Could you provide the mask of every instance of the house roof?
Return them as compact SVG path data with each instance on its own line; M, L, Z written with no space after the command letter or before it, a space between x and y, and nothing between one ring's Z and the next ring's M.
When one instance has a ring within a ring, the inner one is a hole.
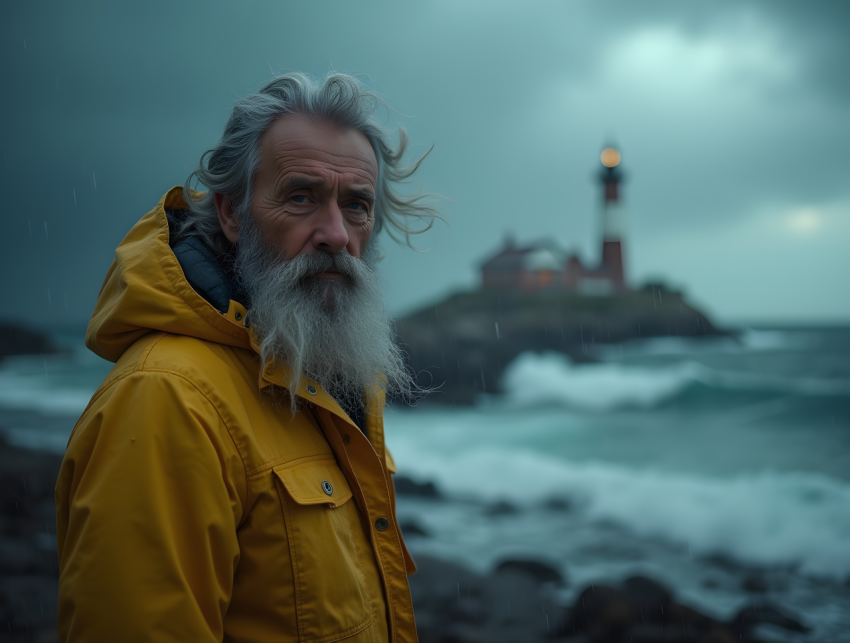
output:
M554 242L550 240L543 240L521 247L515 246L512 241L507 241L502 249L481 264L482 272L505 272L523 270L558 270L563 269L566 259L566 253Z

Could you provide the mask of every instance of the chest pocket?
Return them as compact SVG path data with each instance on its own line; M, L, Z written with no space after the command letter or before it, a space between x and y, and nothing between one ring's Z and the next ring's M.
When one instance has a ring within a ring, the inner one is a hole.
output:
M361 526L357 507L347 481L334 460L324 460L293 466L282 465L274 470L288 537L294 577L299 640L304 642L327 643L348 637L368 627L373 619L373 606L363 567L364 561L372 560L365 550L370 546Z

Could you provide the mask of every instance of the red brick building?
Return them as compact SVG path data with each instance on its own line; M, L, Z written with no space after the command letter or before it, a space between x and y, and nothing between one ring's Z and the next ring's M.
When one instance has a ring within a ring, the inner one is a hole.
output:
M602 191L601 213L602 223L601 263L596 267L585 266L575 253L569 255L559 248L554 241L544 241L518 247L512 238L508 238L500 251L481 265L482 286L487 289L534 291L568 291L604 295L628 290L623 259L622 220L620 197L620 184L622 175L619 169L620 154L612 148L606 148L600 155L603 167L600 176Z

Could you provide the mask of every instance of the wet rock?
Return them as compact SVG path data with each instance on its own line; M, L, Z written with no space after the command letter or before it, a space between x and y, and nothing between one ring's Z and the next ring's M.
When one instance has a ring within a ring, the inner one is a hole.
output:
M532 643L546 641L555 631L559 608L551 598L547 589L527 574L502 574L480 575L455 564L423 556L416 556L419 572L409 578L420 640L437 643L513 643L517 642Z
M625 595L640 608L648 612L661 606L672 604L672 594L670 590L662 584L652 579L642 576L635 576L627 579L622 583L622 590Z
M53 492L62 456L15 448L0 440L0 621L2 628L0 639L11 642L24 641L55 641L58 588L58 567L55 540L55 513L53 501Z
M433 482L429 481L422 483L417 482L405 476L394 475L395 492L399 495L413 496L436 499L441 498L441 494Z
M568 512L572 510L572 503L568 500L564 498L550 498L545 501L543 505L544 508L550 511L563 512Z
M499 562L495 569L495 574L519 574L528 576L537 583L549 583L555 586L561 587L565 585L565 581L563 575L552 565L535 560L523 559L509 559Z
M792 632L805 632L808 628L794 615L764 601L751 601L728 621L718 620L676 600L671 589L651 578L637 575L618 584L593 584L585 588L569 606L559 605L549 580L554 569L539 561L504 560L490 575L476 574L459 565L422 556L416 558L420 570L410 581L420 640L438 643L517 643L532 643L566 638L577 643L646 643L662 641L666 643L728 643L755 640L757 625L768 623Z
M599 643L626 641L645 642L661 640L672 643L720 643L736 641L751 641L757 625L768 623L796 632L805 632L809 629L796 617L769 603L753 603L743 608L729 621L722 621L706 615L693 608L675 601L670 590L653 579L638 576L628 579L618 586L592 585L584 590L567 611L559 627L563 629L573 628L575 632Z
M14 325L7 323L0 323L0 358L5 356L52 353L56 350L47 336L25 325Z
M742 571L742 567L741 563L722 553L716 553L705 556L704 560L712 566L719 569L730 572L738 572Z
M757 625L764 624L771 624L792 631L805 633L811 629L802 623L799 617L780 607L768 601L757 600L741 608L730 624L745 636L750 636Z
M755 593L760 594L764 593L769 589L766 580L761 576L757 574L750 574L745 577L741 583L742 589L750 593Z
M16 575L34 573L38 573L42 565L38 550L24 538L12 538L0 536L0 570L3 574Z
M606 641L611 640L628 640L627 633L632 624L641 620L638 607L621 592L612 587L595 584L581 592L567 613L561 628L592 636L594 640Z
M507 516L519 514L519 510L516 506L509 502L504 500L500 500L486 507L484 511L485 515L492 516Z

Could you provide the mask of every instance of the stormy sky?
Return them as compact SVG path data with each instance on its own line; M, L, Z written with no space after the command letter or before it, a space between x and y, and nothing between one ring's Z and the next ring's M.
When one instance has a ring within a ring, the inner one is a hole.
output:
M436 1L415 3L153 2L136 3L7 1L0 7L0 129L4 306L0 317L46 326L86 322L118 241L170 186L183 183L203 152L216 143L235 99L257 89L273 75L295 70L321 75L332 69L355 73L382 94L394 110L386 115L388 126L408 128L416 155L434 147L411 190L423 189L449 197L442 207L447 222L416 241L420 254L385 241L383 271L391 310L398 315L452 291L477 285L479 263L499 247L508 232L522 242L550 237L591 263L597 261L598 152L609 142L622 150L628 230L625 251L630 282L661 279L684 291L719 322L850 322L850 3L719 2L701 3Z

